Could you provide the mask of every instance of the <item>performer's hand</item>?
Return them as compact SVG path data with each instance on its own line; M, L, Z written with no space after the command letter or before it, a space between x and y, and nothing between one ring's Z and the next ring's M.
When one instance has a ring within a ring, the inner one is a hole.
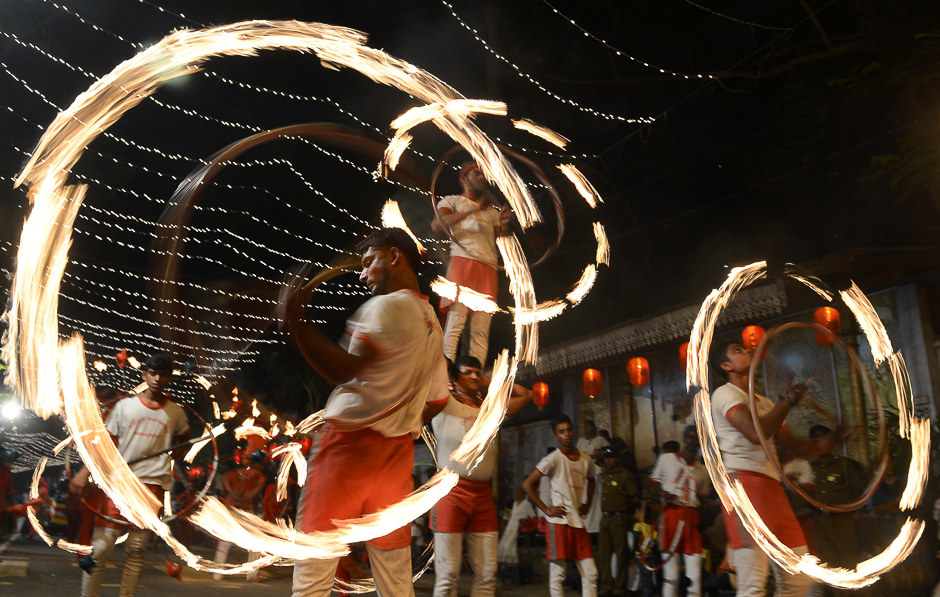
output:
M583 517L585 517L588 513L590 509L590 504L582 504L580 508L579 509L579 514Z
M85 492L90 472L88 469L83 468L82 470L73 476L69 483L69 489L70 493L77 496L81 496Z
M806 390L804 386L799 384L793 384L783 396L793 407L800 402L806 395Z
M560 505L556 506L552 505L554 506L549 507L545 514L549 517L561 517L565 516L566 512L565 507Z

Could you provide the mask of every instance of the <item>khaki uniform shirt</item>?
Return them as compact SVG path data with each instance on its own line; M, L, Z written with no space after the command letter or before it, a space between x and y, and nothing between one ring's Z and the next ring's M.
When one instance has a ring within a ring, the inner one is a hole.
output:
M812 463L815 497L819 502L829 505L847 504L858 498L865 485L861 470L858 463L850 459L832 454L824 467L817 458Z
M622 467L610 472L604 472L601 476L601 507L604 512L611 512L625 510L629 507L630 502L637 494L637 484L633 474Z

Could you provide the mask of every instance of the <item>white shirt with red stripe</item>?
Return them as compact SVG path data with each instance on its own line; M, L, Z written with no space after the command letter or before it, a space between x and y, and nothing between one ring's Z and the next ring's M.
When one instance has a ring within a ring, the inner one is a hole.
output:
M726 417L732 410L749 406L748 394L733 384L727 383L714 391L711 397L711 410L719 447L724 465L728 472L750 471L762 474L774 479L780 479L769 462L760 443L751 443ZM765 414L773 409L774 403L767 398L759 395L755 395L759 415ZM773 440L768 438L770 451L775 450Z
M185 413L179 405L167 399L162 407L152 408L144 404L140 396L131 396L118 401L111 411L105 423L106 430L118 439L117 448L127 462L170 447L174 442L174 437L189 432L189 424ZM165 491L172 487L172 478L169 453L158 456L130 465L131 470L144 484L159 484Z
M651 474L650 479L660 484L661 489L671 494L677 495L679 499L692 507L699 507L698 493L705 493L708 489L710 481L705 467L697 462L688 463L678 454L669 452L660 455Z
M559 449L547 455L535 467L544 475L551 478L552 505L564 506L566 513L561 517L547 517L548 522L561 525L566 525L576 528L584 528L584 522L579 512L585 494L584 490L588 483L596 475L596 468L590 456L577 450L575 459L569 458Z
M404 289L383 295L374 296L363 304L347 322L346 335L341 343L351 354L362 355L366 345L371 346L378 356L359 372L356 377L336 387L328 400L324 414L324 419L346 421L362 419L383 411L407 394L414 392L409 404L372 425L371 429L387 437L396 437L411 433L417 435L422 427L421 416L425 403L437 403L449 399L448 378L442 348L442 332L436 315L426 296Z
M496 229L499 225L499 212L496 208L491 206L478 210L479 202L473 201L461 195L450 195L442 198L438 203L438 209L447 210L451 213L459 213L474 212L450 228L451 234L460 243L450 242L450 256L457 256L482 262L495 268L498 263L498 255L496 245Z
M439 464L446 463L446 468L455 472L462 478L477 481L487 481L491 479L495 468L496 456L495 450L488 450L479 464L471 473L465 465L450 459L450 455L457 449L467 432L476 420L480 412L479 408L464 404L451 395L444 409L431 422L434 433L437 440L437 459Z

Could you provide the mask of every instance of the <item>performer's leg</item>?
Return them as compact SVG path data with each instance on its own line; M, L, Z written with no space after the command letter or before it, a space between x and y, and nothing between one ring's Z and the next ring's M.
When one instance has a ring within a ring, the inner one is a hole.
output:
M331 592L339 558L335 558L327 560L310 559L295 561L292 588L292 597L328 597ZM410 572L410 562L408 568Z
M127 540L124 545L125 553L125 563L120 590L120 597L133 597L136 591L144 565L146 549L152 536L150 530L131 529Z
M802 574L793 575L788 572L777 565L773 563L772 568L775 579L776 590L775 597L804 597L810 594L813 590L815 582L809 577ZM808 548L805 546L793 548L794 553L801 555L808 553Z
M757 545L738 549L732 549L729 563L735 567L737 575L738 583L736 597L763 597L767 576L769 572L769 558Z
M685 574L689 579L690 583L687 590L687 597L701 597L701 578L702 554L684 554Z
M458 583L461 569L463 533L440 533L434 532L435 550L435 584L433 593L434 597L457 597Z
M214 560L219 563L223 564L227 562L227 558L232 545L230 542L218 540ZM221 581L224 579L224 575L217 573L213 573L212 578L217 581Z
M487 361L488 347L488 340L492 317L488 312L470 312L470 355L476 358L485 366Z
M96 566L93 574L82 573L82 597L97 597L102 581L105 568L113 550L120 531L112 528L99 526L94 529L92 544L92 553Z
M410 547L386 550L377 548L371 544L367 545L370 562L375 580L378 594L387 597L414 597L414 590L411 571L411 554Z
M471 597L491 597L495 594L497 567L498 531L471 533L466 534L470 564L474 573L474 579L471 591Z
M597 597L597 581L598 575L596 566L593 558L585 558L575 562L581 575L582 597Z
M679 560L681 555L677 553L670 557L668 553L664 553L662 557L668 558L662 568L663 585L662 590L662 597L675 597L677 593L677 587L679 580Z
M625 596L627 584L629 553L627 547L627 527L624 514L613 517L614 524L610 527L609 531L612 535L613 543L613 549L616 560L616 565L612 566L614 571L613 594L619 597Z
M469 309L464 305L460 303L453 303L448 307L448 311L443 336L444 355L452 362L456 359L460 337L465 325Z
M549 560L549 589L551 597L564 597L564 582L566 578L566 560Z
M599 592L603 595L610 593L613 587L613 582L611 566L611 555L614 543L612 518L602 518L599 525L599 532L597 558L597 566L599 573Z

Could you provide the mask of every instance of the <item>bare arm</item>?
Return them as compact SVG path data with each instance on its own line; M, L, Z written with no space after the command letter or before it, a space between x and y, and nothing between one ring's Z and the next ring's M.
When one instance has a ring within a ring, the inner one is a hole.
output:
M727 420L744 435L747 440L756 445L761 444L755 427L749 406L744 405L735 407L727 413ZM783 425L791 406L789 400L779 400L771 411L759 417L763 437L770 438L777 434Z
M517 413L527 404L532 400L533 394L530 390L518 384L513 384L510 395L506 418L510 418Z
M282 327L290 333L298 349L312 367L332 383L337 384L350 380L377 357L377 353L371 345L364 343L361 355L349 353L323 334L315 324L301 321L303 310L313 292L313 288L305 288L303 272L299 272L291 282L282 288L279 299L278 314Z
M444 207L438 209L439 218L435 218L432 222L432 230L437 232L442 231L441 222L445 228L451 228L464 219L479 211L485 207L484 202L482 200L476 204L475 209L464 212L454 212L448 208Z
M425 425L428 423L443 410L446 405L447 401L445 400L438 403L426 403L424 406L422 416L422 420Z

